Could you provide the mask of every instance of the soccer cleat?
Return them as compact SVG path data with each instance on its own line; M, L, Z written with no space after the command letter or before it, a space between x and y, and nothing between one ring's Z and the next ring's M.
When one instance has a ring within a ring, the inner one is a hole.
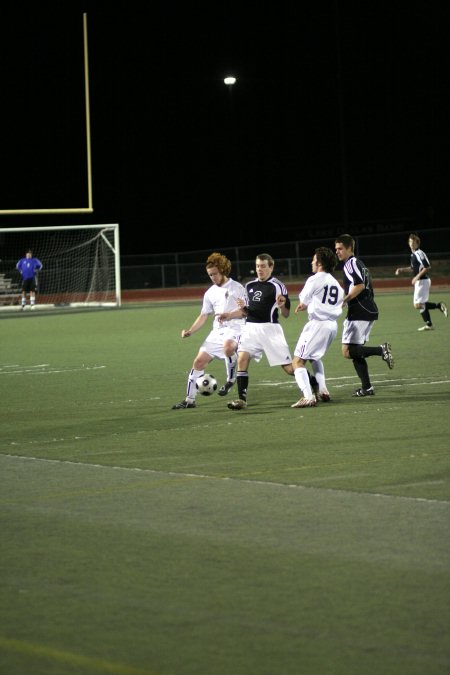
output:
M444 302L440 302L439 304L439 308L446 318L448 318L448 310L446 305Z
M226 396L231 388L233 387L234 383L235 382L228 381L219 389L218 394L220 396Z
M357 397L374 396L375 394L373 387L372 385L370 388L366 389L360 388L355 391L352 395L353 397Z
M434 327L427 324L425 324L425 325L419 328L418 327L418 331L422 332L423 331L427 331L434 330Z
M331 401L331 397L329 393L330 392L320 392L318 396L319 400L325 403Z
M172 406L172 409L183 409L194 408L197 406L196 405L195 401L189 402L191 401L184 400Z
M391 349L391 345L387 342L382 345L381 344L382 350L382 358L387 364L389 369L393 369L394 365L394 361Z
M291 408L300 408L315 407L317 406L317 402L315 398L313 399L302 398L294 404L291 405Z
M241 399L237 399L227 404L227 407L231 410L239 410L243 409L247 407L247 403Z

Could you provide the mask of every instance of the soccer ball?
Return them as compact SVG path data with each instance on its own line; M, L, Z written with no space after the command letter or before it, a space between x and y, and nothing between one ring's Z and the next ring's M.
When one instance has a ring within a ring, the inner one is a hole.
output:
M213 394L217 389L217 382L215 378L210 374L205 373L196 380L196 388L198 393L204 396L209 396Z

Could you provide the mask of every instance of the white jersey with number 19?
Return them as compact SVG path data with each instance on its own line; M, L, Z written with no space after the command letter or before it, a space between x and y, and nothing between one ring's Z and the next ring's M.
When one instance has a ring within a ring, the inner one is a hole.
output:
M299 295L300 302L307 306L308 318L311 320L315 319L320 320L335 320L342 314L343 308L342 304L344 295L344 291L333 275L326 272L318 272L308 278L302 290Z

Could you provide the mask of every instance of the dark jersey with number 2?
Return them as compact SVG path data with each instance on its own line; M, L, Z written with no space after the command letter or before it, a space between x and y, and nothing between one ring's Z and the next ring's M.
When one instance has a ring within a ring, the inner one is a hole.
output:
M256 279L247 283L245 287L248 300L247 304L248 308L247 318L247 322L252 323L278 323L279 313L276 301L277 296L281 294L286 298L285 307L290 310L290 301L286 287L281 281L274 277L270 277L267 281L261 281Z

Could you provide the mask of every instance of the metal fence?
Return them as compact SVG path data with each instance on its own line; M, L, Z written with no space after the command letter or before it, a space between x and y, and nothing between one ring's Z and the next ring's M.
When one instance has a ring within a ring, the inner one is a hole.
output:
M205 261L212 251L203 249L186 252L146 255L121 256L121 272L122 288L132 290L136 289L165 288L205 284ZM254 275L255 256L266 251L276 260L275 272L277 276L287 282L305 277L311 273L311 258L316 247L325 245L334 249L334 238L328 239L321 238L225 248L219 250L233 262L232 277L243 282ZM407 243L409 231L360 235L355 237L357 253L372 271L374 276L383 277L393 276L396 266L408 266L410 253ZM450 228L427 229L424 249L432 262L433 274L446 275L450 274Z

